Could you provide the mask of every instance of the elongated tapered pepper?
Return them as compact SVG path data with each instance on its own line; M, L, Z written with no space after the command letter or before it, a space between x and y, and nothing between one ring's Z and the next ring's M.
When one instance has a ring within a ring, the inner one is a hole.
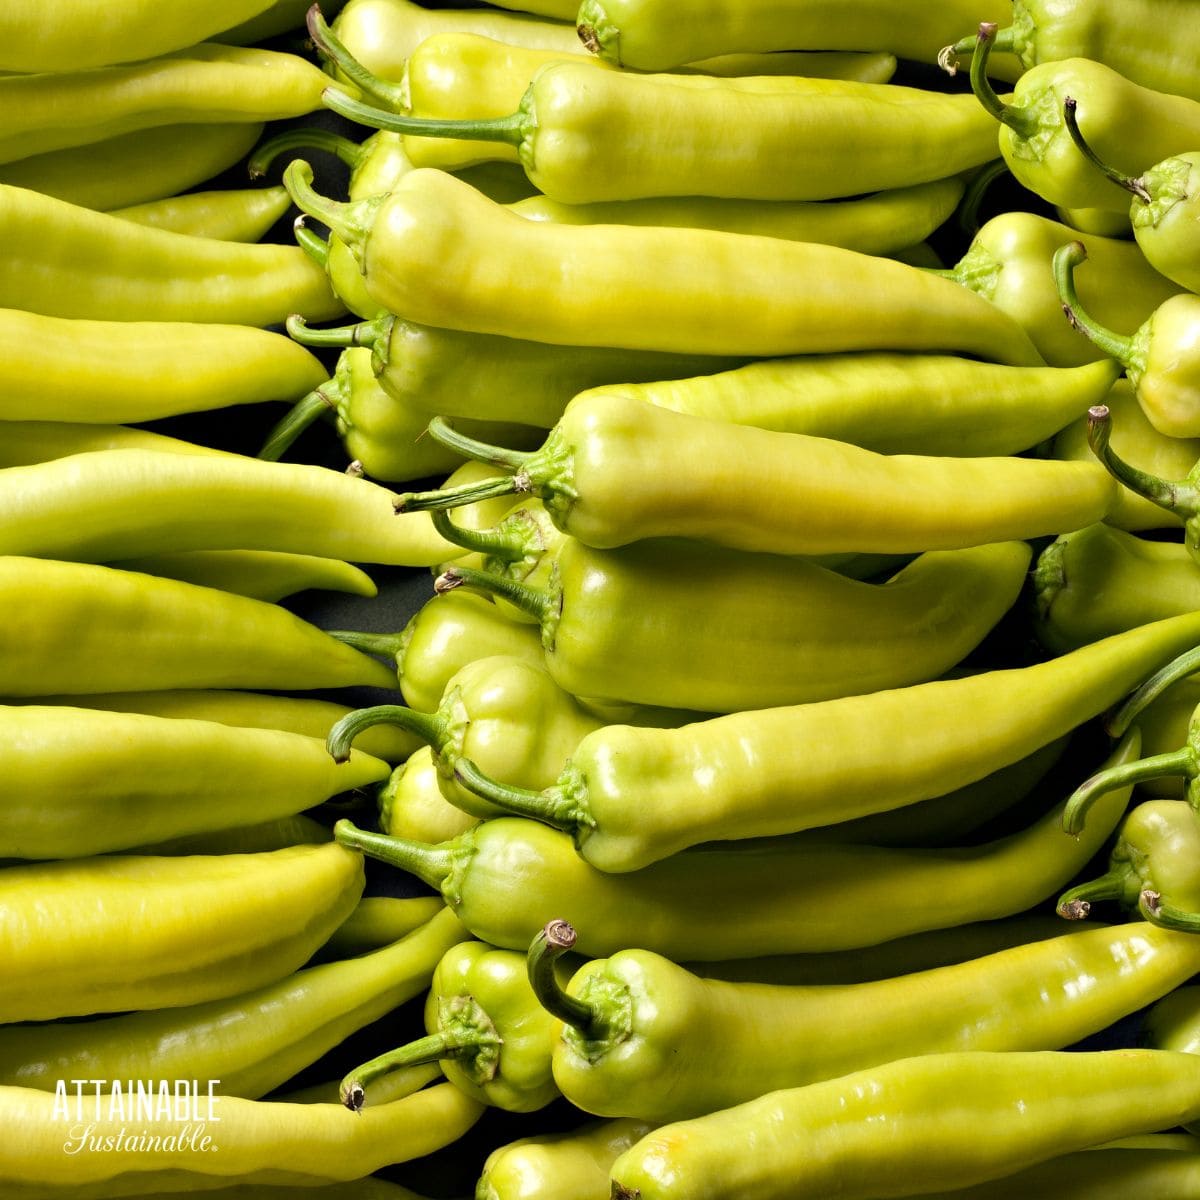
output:
M597 1116L636 1116L660 1122L711 1113L780 1089L796 1087L889 1062L901 1046L906 1056L958 1050L1020 1051L1064 1048L1161 997L1192 975L1200 958L1200 943L1186 935L1139 923L1098 929L1085 938L1071 933L953 965L870 983L810 986L734 983L698 977L660 955L634 949L582 965L564 990L546 957L530 960L534 991L564 1024L553 1046L553 1077L565 1098ZM552 947L572 942L550 924L545 934Z
M808 1200L836 1195L848 1200L927 1193L931 1185L944 1190L1011 1174L1026 1166L1119 1137L1171 1128L1200 1112L1200 1067L1194 1056L1155 1050L1115 1050L1084 1053L962 1051L902 1059L820 1083L773 1093L714 1114L658 1128L620 1157L612 1168L612 1200L713 1200L753 1195L760 1200ZM877 1136L884 1125L890 1136Z
M1178 800L1148 800L1136 806L1121 823L1105 875L1069 888L1058 899L1058 912L1069 919L1087 918L1094 903L1115 900L1124 908L1138 913L1149 922L1193 935L1200 931L1200 876L1195 869L1200 848L1200 817L1192 803Z
M455 768L459 781L510 812L533 817L572 832L588 862L601 869L626 872L705 840L750 838L820 827L938 795L1013 762L1105 710L1154 668L1138 649L1158 642L1165 658L1172 652L1158 639L1196 624L1196 613L1137 628L1044 663L790 707L739 712L673 729L605 728L585 737L553 786L539 793L506 786L483 775L468 760ZM945 712L971 712L985 734L960 742L948 753L944 740Z
M264 326L282 322L293 311L315 320L338 318L345 310L332 291L324 273L298 246L232 243L142 227L107 213L99 213L22 188L0 185L0 235L8 248L0 270L0 306L60 317L125 321L174 321Z
M1200 609L1200 567L1185 547L1177 543L1145 540L1102 523L1061 536L1040 554L1034 574L1038 640L1058 653L1155 620Z
M1071 57L1101 61L1134 82L1166 92L1200 100L1200 90L1190 66L1200 48L1200 26L1194 6L1184 0L1013 0L1011 23L997 32L994 49L1015 54L1025 69ZM942 51L944 62L952 62L954 56L972 53L975 43L974 33ZM1155 29L1170 29L1170 37L1156 37Z
M746 550L811 555L842 552L903 553L951 549L1061 532L1103 519L1115 498L1115 488L1100 467L1000 456L973 458L879 454L832 439L765 429L667 410L633 397L594 393L574 399L538 451L518 452L488 446L435 419L430 435L470 457L509 469L493 487L538 495L558 528L595 548L610 548L646 538L688 537ZM469 502L489 495L484 483L455 492L402 493L396 502L401 513Z
M453 915L444 910L405 937L361 957L309 967L249 992L177 1008L135 1012L79 1023L0 1025L0 1084L54 1091L58 1080L76 1078L152 1081L161 1078L196 1078L218 1080L220 1094L256 1099L272 1091L352 1033L424 991L441 956L468 936Z
M995 134L989 115L965 96L941 94L898 85L778 76L734 78L672 74L650 75L598 70L593 62L549 61L532 76L520 105L506 115L475 120L410 117L367 104L334 87L323 93L324 104L353 121L409 135L489 141L516 153L532 183L553 200L575 203L690 195L769 200L817 200L847 197L941 179L980 165L995 157Z
M576 950L588 956L608 955L636 942L675 961L704 962L782 954L822 952L877 944L914 933L1023 912L1063 886L1094 856L1122 816L1129 797L1127 789L1102 796L1078 840L1062 835L1062 804L1024 830L991 843L948 850L903 850L783 840L739 848L697 848L620 876L600 871L583 861L569 836L532 821L503 817L481 822L457 838L435 846L362 831L344 819L335 826L335 836L347 844L414 874L439 891L473 935L499 947L526 948L554 911L581 931ZM1137 756L1139 741L1135 731L1109 760L1115 763Z
M109 210L114 215L143 226L194 236L206 237L227 242L259 242L292 204L284 188L270 188L218 189L190 193Z
M922 555L882 585L852 580L801 558L763 555L682 540L640 541L612 550L594 550L571 538L557 553L550 587L544 591L469 568L450 567L435 584L442 591L465 585L507 598L539 617L548 670L560 687L574 695L607 701L716 712L790 704L902 685L934 677L961 661L1011 606L1022 583L1031 553L1026 543L1012 542Z
M1200 138L1200 100L1135 83L1106 61L1080 56L1044 63L1025 72L1016 83L1010 102L997 96L986 77L987 58L996 34L995 25L982 24L971 64L971 84L984 107L1001 123L999 149L1017 180L1048 202L1069 207L1095 207L1127 211L1128 195L1081 153L1068 132L1062 111L1066 97L1077 99L1080 127L1087 141L1100 157L1122 172L1134 175L1164 158L1194 148Z
M530 1112L544 1107L560 1095L550 1070L550 1057L558 1023L537 1000L528 980L525 953L492 947L477 941L464 941L448 949L437 964L425 1005L426 1037L386 1053L348 1073L341 1087L343 1103L357 1111L370 1104L372 1081L399 1068L434 1060L440 1061L448 1079L478 1101L513 1112ZM563 961L560 986L566 982L571 968Z
M106 561L188 549L262 549L314 555L351 561L429 567L455 554L453 546L438 535L427 518L418 514L396 518L392 492L376 483L312 464L265 462L239 455L201 456L129 450L82 453L27 467L12 467L0 475L0 489L11 489L9 536L0 540L0 552L79 560ZM89 503L80 510L79 497L86 496Z
M324 843L333 839L328 826L302 814L216 831L185 835L131 848L130 854L164 856L244 854L267 852L293 846Z
M1178 294L1162 302L1129 337L1120 336L1093 318L1081 303L1073 284L1073 269L1087 258L1087 250L1081 242L1070 242L1054 253L1053 266L1057 287L1071 324L1101 350L1122 363L1144 413L1157 430L1171 437L1192 438L1200 434L1200 357L1195 348L1200 321L1200 301L1190 291Z
M537 341L422 325L390 315L339 330L309 329L301 322L289 319L288 328L294 338L307 345L342 347L360 345L371 347L374 370L383 389L403 403L424 409L428 414L508 421L549 429L575 394L598 385L676 379L734 367L745 359L701 354L686 355L591 346L557 346Z
M524 220L445 172L425 169L410 171L388 197L337 205L311 189L311 167L296 159L283 176L297 205L336 231L357 256L370 294L388 311L420 323L553 343L747 357L857 349L948 350L1015 364L1038 365L1039 357L1020 328L993 306L949 282L903 264L834 247L706 230L597 226L561 226ZM659 319L665 310L673 314L668 327ZM623 296L620 306L606 300L614 293ZM637 262L636 284L627 272Z
M280 400L295 401L328 378L324 366L312 353L279 333L246 326L149 320L144 322L66 319L15 309L0 309L0 410L4 420L113 423L148 420L212 408Z
M1150 475L1176 480L1184 478L1200 458L1200 438L1180 439L1161 433L1150 423L1138 402L1129 381L1121 378L1113 387L1104 402L1112 419L1109 429L1111 446L1124 462ZM1183 525L1182 517L1120 483L1117 500L1104 522L1120 529L1134 531L1177 528ZM1079 461L1092 461L1096 457L1090 445L1091 422L1086 414L1062 429L1052 443L1051 452L1054 457Z
M1011 211L994 216L976 233L964 256L946 274L998 306L1024 327L1046 361L1056 366L1073 366L1103 357L1110 353L1082 338L1065 322L1052 268L1053 253L1063 245L1078 239L1078 234L1067 226L1032 212ZM1079 286L1086 305L1111 328L1132 333L1158 306L1179 292L1179 287L1152 270L1134 243L1088 234L1089 262L1079 273Z
M288 848L266 854L172 858L113 856L8 867L0 879L0 937L7 969L0 984L0 1011L4 1021L41 1020L68 1015L175 1007L233 995L278 980L296 970L352 911L365 882L361 856L332 843Z
M0 560L0 599L8 616L0 634L0 694L8 697L197 687L295 690L368 685L394 687L394 675L378 661L359 653L279 606L177 581L96 565L4 556Z
M381 781L388 773L387 764L362 753L348 759L344 770L336 770L317 739L279 731L238 728L212 722L57 706L27 705L0 708L0 756L2 760L0 858L47 859L75 858L197 832L222 829L300 812L337 794ZM43 796L53 794L54 806L47 808Z

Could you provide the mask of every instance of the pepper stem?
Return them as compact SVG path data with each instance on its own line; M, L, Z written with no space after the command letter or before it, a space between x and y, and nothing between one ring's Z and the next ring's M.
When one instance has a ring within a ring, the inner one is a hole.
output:
M461 586L478 589L488 594L503 598L541 623L547 616L550 600L545 592L514 580L463 566L452 566L435 579L434 590L440 594Z
M1158 671L1136 689L1105 723L1106 731L1116 738L1123 735L1142 712L1147 707L1172 685L1200 670L1200 646L1179 656Z
M370 654L376 654L394 658L402 653L407 642L404 632L391 634L375 634L357 631L330 631L330 635L350 646Z
M509 812L536 820L562 830L570 832L578 828L581 822L575 805L565 797L561 788L553 786L540 791L522 788L497 780L487 775L472 760L461 758L456 763L454 769L456 781L476 795Z
M257 457L269 461L278 461L300 435L321 417L337 411L337 402L325 393L325 384L308 394L295 404L289 411L269 432Z
M436 416L430 422L426 431L435 440L465 457L499 467L520 471L529 461L535 452L516 450L492 445L471 437L457 430L443 417Z
M521 111L498 118L460 119L444 119L413 117L375 107L355 99L337 88L329 87L322 94L323 103L333 111L357 123L407 135L496 142L519 146L523 138L524 115Z
M1077 148L1089 162L1107 178L1132 194L1145 203L1150 203L1151 197L1142 179L1125 175L1101 160L1083 136L1077 122L1077 100L1067 96L1064 100L1064 123L1071 138Z
M1160 893L1151 889L1145 889L1139 894L1138 906L1139 912L1147 921L1168 929L1195 934L1200 932L1200 913L1184 910L1163 901Z
M1083 243L1076 241L1060 247L1053 256L1052 265L1055 283L1067 320L1107 355L1127 365L1132 352L1132 338L1124 337L1101 325L1082 308L1074 282L1074 269L1087 260L1087 252Z
M593 1007L568 994L558 981L555 965L558 959L575 947L576 931L566 920L557 919L549 922L532 940L527 957L528 979L538 1001L547 1012L586 1035L594 1027L598 1014Z
M1191 495L1191 489L1184 489L1180 483L1168 481L1133 466L1117 455L1110 445L1112 420L1110 411L1106 405L1096 405L1087 411L1087 433L1089 445L1094 455L1119 482L1139 495L1168 511L1177 512Z
M296 242L317 265L323 268L327 268L330 249L328 241L309 228L306 223L306 217L302 214L296 218L293 224L293 234Z
M405 105L404 88L371 72L355 58L327 24L320 10L319 4L315 3L308 9L306 20L309 36L320 55L334 64L340 72L365 94L373 97L388 107L401 110Z
M355 1068L344 1077L338 1090L342 1104L353 1111L361 1111L366 1101L365 1088L382 1077L399 1070L432 1062L449 1057L456 1057L463 1051L475 1049L475 1040L440 1031L382 1054Z
M259 145L248 160L248 171L251 178L256 179L263 177L276 158L283 152L296 149L315 149L332 154L352 170L358 167L363 157L362 145L333 131L316 127L287 129Z
M469 529L454 522L447 509L435 508L430 510L431 520L436 532L446 540L478 554L508 562L517 562L526 556L526 547L503 526L480 530Z
M940 68L952 77L958 73L958 59L965 55L973 54L978 42L978 33L970 35L942 48L935 57ZM1014 31L1011 26L995 32L991 49L1009 53L1014 50Z
M312 329L300 314L291 314L286 321L286 330L293 339L303 345L318 347L347 348L359 346L374 347L377 341L388 338L394 318L390 314L368 321L363 321L352 325L328 329Z
M387 193L355 201L341 202L320 195L312 188L313 174L311 165L303 159L294 159L283 172L282 182L295 204L306 214L319 220L345 243L361 267L364 243L369 233L375 212L387 198Z
M1112 791L1139 783L1168 776L1181 775L1191 779L1197 774L1195 759L1189 747L1118 765L1099 772L1080 785L1066 802L1063 814L1064 831L1075 836L1081 831L1087 810L1099 797Z
M996 120L1012 129L1018 137L1028 138L1034 131L1037 119L1024 110L1004 103L991 84L986 71L991 52L997 40L997 25L991 22L982 22L975 39L970 68L970 81L972 90L982 105Z
M355 710L342 717L332 726L326 741L327 750L336 762L345 762L350 756L350 747L356 737L366 729L382 724L390 724L409 731L433 746L436 754L446 735L446 722L434 714L419 712L403 705L383 704Z
M1089 916L1092 904L1098 901L1117 900L1124 894L1124 882L1127 872L1109 871L1104 875L1071 888L1061 894L1056 905L1058 915L1069 920L1081 920Z
M338 843L411 874L436 890L442 890L452 872L455 841L432 844L394 837L361 829L348 819L343 818L335 823L333 830L334 838Z
M520 475L505 475L453 487L421 492L400 493L393 502L397 513L454 508L501 496L514 494L528 489L521 486L522 479Z

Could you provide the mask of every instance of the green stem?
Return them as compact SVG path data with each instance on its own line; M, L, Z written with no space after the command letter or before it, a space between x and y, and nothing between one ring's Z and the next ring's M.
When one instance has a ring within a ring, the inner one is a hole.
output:
M445 539L468 550L490 558L496 558L506 562L518 562L526 556L527 547L506 529L499 527L483 530L469 529L454 522L447 509L433 508L430 512L432 523L436 531Z
M524 137L526 119L521 111L498 118L460 119L445 119L413 117L373 107L357 100L336 88L326 88L321 97L326 107L350 120L375 128L410 135L496 142L519 146Z
M332 727L327 737L327 749L336 762L345 762L350 756L350 747L356 737L366 729L382 724L393 725L411 732L432 746L436 756L446 738L446 722L435 714L421 713L403 705L383 704L355 710L340 718Z
M462 758L454 765L455 780L474 794L509 812L536 820L564 831L573 832L580 824L576 806L565 797L562 790L555 786L539 791L522 788L497 780L487 775L472 761Z
M485 500L517 493L522 490L520 477L515 475L505 475L453 487L422 492L400 493L393 502L397 512L410 512L459 507Z
M1150 203L1151 197L1142 179L1122 174L1101 160L1083 136L1077 122L1077 101L1072 97L1065 97L1064 102L1064 123L1073 142L1082 155L1107 178L1146 203Z
M1146 707L1176 682L1188 677L1200 670L1200 646L1179 656L1158 671L1137 688L1105 723L1106 730L1114 737L1122 736Z
M1192 489L1184 489L1180 483L1168 481L1133 466L1116 454L1111 447L1111 413L1107 406L1099 405L1088 409L1088 441L1094 455L1119 482L1139 495L1170 512L1179 512L1192 496Z
M355 201L341 202L320 195L312 188L313 174L311 165L302 159L294 159L283 172L282 182L295 204L306 214L315 218L325 225L344 242L361 267L364 244L370 231L375 214L387 197L387 193Z
M319 5L314 3L309 9L307 15L307 27L310 38L321 56L333 63L342 74L364 93L375 98L385 105L398 110L405 106L404 88L371 72L359 62L333 32L322 16Z
M257 457L269 461L278 461L300 435L321 417L337 410L337 402L326 394L324 384L299 400L280 421L270 430Z
M1024 110L1004 103L996 92L987 76L986 70L991 51L997 40L997 26L993 23L985 22L980 24L971 59L970 78L972 90L983 106L994 118L1014 131L1018 137L1027 138L1034 132L1037 119Z
M956 42L941 49L937 56L937 64L950 76L956 75L958 70L958 59L965 55L973 54L978 43L980 34L976 33L965 37ZM1014 31L1011 26L995 32L990 49L1011 53L1014 49Z
M362 145L331 130L313 127L286 130L259 145L247 161L250 178L257 179L263 177L278 155L286 151L298 149L317 150L332 154L353 170L359 166L364 155Z
M1081 332L1107 355L1127 365L1132 351L1132 339L1118 334L1101 325L1082 308L1074 282L1074 269L1087 260L1087 250L1081 242L1075 241L1060 247L1053 256L1052 266L1055 283L1066 317L1073 327Z
M598 1015L595 1009L567 993L559 983L555 967L557 960L574 947L576 936L574 928L564 920L552 920L536 935L529 948L527 960L529 982L538 1001L550 1014L586 1035L594 1026Z
M437 416L430 421L427 432L435 441L467 458L519 472L527 465L535 452L515 450L492 445L471 437L457 430L443 417Z
M286 321L287 332L293 339L303 345L316 347L347 348L359 346L373 347L377 342L390 336L390 331L395 318L389 314L369 321L363 321L352 325L328 329L311 329L300 314L291 314Z
M1139 912L1144 918L1152 923L1168 929L1195 934L1200 932L1200 913L1184 910L1163 901L1160 893L1151 889L1145 889L1139 896L1138 906Z
M540 622L546 619L550 601L547 593L517 581L467 567L453 566L436 578L434 585L435 592L440 594L461 586L480 590L490 595L501 597Z
M1086 918L1090 913L1091 905L1098 901L1119 900L1124 893L1125 871L1110 871L1104 875L1090 881L1082 883L1062 893L1057 903L1056 910L1060 916L1070 920L1078 920Z
M355 631L330 631L330 635L350 646L368 653L394 658L402 653L407 644L406 633L378 634Z
M342 1080L339 1091L342 1104L353 1111L361 1111L366 1101L365 1088L384 1076L399 1070L432 1062L449 1057L458 1057L461 1052L475 1050L478 1041L442 1032L430 1035L384 1053L352 1070Z
M1194 778L1197 772L1194 757L1189 747L1180 750L1168 752L1112 767L1094 775L1077 788L1066 803L1063 815L1064 831L1074 836L1081 831L1087 810L1100 796L1123 787L1130 787L1138 783L1169 776L1183 776L1189 779Z
M341 819L334 826L333 832L336 842L409 873L439 892L447 881L453 869L455 843L428 844L407 839L396 838L362 829L347 819Z
M305 215L300 215L293 224L293 233L296 242L317 265L323 268L327 268L329 255L329 244L327 240L307 227Z

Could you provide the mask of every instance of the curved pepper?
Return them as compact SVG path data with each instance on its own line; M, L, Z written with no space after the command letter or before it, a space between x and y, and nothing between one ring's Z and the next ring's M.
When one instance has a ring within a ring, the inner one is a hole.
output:
M1060 536L1039 555L1033 577L1037 637L1042 644L1059 653L1140 625L1200 608L1200 568L1186 548L1176 543L1145 540L1102 523Z
M388 773L387 764L362 753L347 759L346 769L334 769L319 740L280 731L239 728L212 722L58 706L24 705L0 708L0 812L0 858L67 859L116 850L187 834L217 830L301 812L337 794L381 781ZM44 803L47 793L55 798L52 808Z
M394 688L394 676L387 668L278 606L190 584L96 565L17 557L0 557L0 606L7 615L0 628L0 695L17 696L194 687L296 690L367 685Z
M303 969L252 991L176 1008L135 1012L84 1022L0 1026L0 1083L53 1092L59 1079L147 1080L182 1078L213 1079L220 1094L256 1099L271 1092L350 1035L420 994L427 987L440 957L467 936L455 917L444 910L393 942L362 956Z
M721 713L808 701L902 685L936 676L962 660L1010 607L1023 582L1031 551L1025 543L1012 542L922 555L882 585L850 579L801 558L758 554L682 540L637 542L612 550L594 550L571 538L556 555L551 586L544 592L466 567L449 567L434 585L442 591L466 585L508 598L539 617L546 664L558 685L570 694L610 701Z
M1018 1051L1006 1052L965 1051L906 1058L824 1082L773 1093L717 1113L659 1128L625 1153L612 1167L612 1200L713 1200L753 1195L759 1200L868 1200L881 1194L910 1195L962 1186L1004 1176L1050 1158L1116 1138L1169 1128L1200 1113L1200 1070L1193 1056L1153 1050L1119 1050L1103 1052Z
M1058 249L1053 259L1056 282L1069 322L1100 349L1123 364L1139 403L1155 428L1171 437L1188 438L1200 435L1200 357L1196 348L1200 326L1200 299L1188 292L1171 297L1160 304L1131 337L1120 336L1093 319L1081 304L1072 284L1074 267L1088 256L1083 243L1073 242Z
M346 311L331 290L324 272L297 246L231 243L143 227L109 214L96 212L22 188L0 186L0 233L7 248L0 267L0 306L61 317L127 321L175 321L265 326L282 322L295 311L313 320L333 319Z
M1014 211L997 214L976 233L964 256L945 274L1004 310L1025 329L1047 362L1059 367L1074 366L1108 356L1108 352L1079 337L1063 319L1062 305L1051 264L1054 253L1064 244L1078 239L1075 230L1035 213ZM1088 235L1089 263L1080 273L1080 287L1086 303L1113 329L1133 331L1161 304L1179 292L1179 288L1153 270L1133 242Z
M371 1099L368 1090L375 1079L398 1068L435 1060L440 1062L448 1079L478 1101L513 1112L531 1112L544 1107L559 1096L550 1071L550 1054L558 1023L539 1003L528 981L525 954L468 940L448 949L436 966L425 1006L427 1037L384 1054L348 1073L341 1086L342 1102L357 1112ZM564 983L570 969L562 964Z
M431 436L470 457L509 469L504 478L454 491L404 492L395 501L401 513L453 506L506 491L536 494L559 529L593 548L613 548L646 538L693 538L743 550L788 555L816 555L847 552L891 554L953 549L1063 532L1104 518L1117 492L1103 470L1055 461L999 456L973 458L880 454L828 438L740 425L659 407L636 398L610 393L576 397L538 450L526 453L487 445L437 419L429 425Z
M339 234L360 260L368 291L385 309L421 323L554 343L746 357L858 349L946 350L1017 364L1037 365L1040 358L1019 326L983 300L944 280L903 264L834 247L707 230L605 226L561 226L524 220L445 172L422 168L408 173L388 197L337 205L311 191L311 167L297 159L286 170L283 181L300 207ZM629 275L630 263L638 263L636 284ZM673 314L668 327L659 319L665 310ZM622 295L621 305L609 303L610 295Z
M1103 175L1078 149L1067 130L1062 107L1066 97L1076 98L1085 139L1104 160L1125 173L1136 174L1153 163L1194 147L1200 140L1200 101L1137 84L1103 61L1081 56L1041 64L1025 72L1016 84L1009 103L997 96L986 78L988 56L996 34L995 25L981 24L971 65L971 84L984 108L1000 122L999 149L1017 180L1048 202L1070 208L1093 207L1127 211L1129 199L1119 186Z
M929 971L863 984L808 986L726 982L697 976L657 954L633 948L579 967L564 990L547 965L531 954L530 977L535 993L564 1024L553 1045L553 1079L570 1103L598 1116L632 1115L659 1122L711 1113L780 1089L792 1088L890 1062L900 1050L906 1057L955 1050L1021 1051L1064 1048L1159 998L1192 976L1200 959L1200 941L1140 922L1093 931L1087 939L1072 933ZM557 947L555 922L544 935Z
M336 838L415 875L441 893L475 937L512 950L526 947L544 924L547 912L560 912L581 932L577 950L590 957L610 954L636 943L674 960L699 962L845 949L876 944L916 932L1009 915L1041 902L1073 878L1102 846L1124 812L1128 790L1103 797L1104 828L1091 820L1077 840L1062 835L1062 805L1019 833L984 845L945 850L901 850L782 840L743 848L697 848L623 875L605 874L584 862L569 836L527 819L497 818L482 822L455 839L434 846L368 833L343 820L334 827ZM1118 762L1137 754L1137 735L1123 743L1111 761Z
M70 1015L176 1007L238 994L284 977L299 968L349 914L360 897L364 881L362 857L332 842L252 855L174 857L104 856L74 861L12 866L0 873L0 937L6 968L0 987L2 1021L41 1020Z

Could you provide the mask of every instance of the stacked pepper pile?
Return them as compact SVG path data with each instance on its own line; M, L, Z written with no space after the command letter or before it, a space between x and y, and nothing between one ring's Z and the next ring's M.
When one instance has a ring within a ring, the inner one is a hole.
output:
M1200 456L1192 174L1200 147L1200 23L1189 0L847 5L524 0L520 11L423 9L405 0L351 0L330 20L293 2L128 3L51 12L14 2L0 18L0 374L4 388L0 824L0 1191L23 1198L175 1194L409 1197L408 1189L497 1200L939 1196L1187 1194L1200 1149L1179 1127L1200 1120L1200 924L1200 733L1192 675L1200 661ZM411 582L433 568L433 593L398 634L377 580ZM366 629L332 631L329 605L279 602L312 589L353 594ZM954 243L999 192L1005 211ZM243 166L282 185L226 186Z

